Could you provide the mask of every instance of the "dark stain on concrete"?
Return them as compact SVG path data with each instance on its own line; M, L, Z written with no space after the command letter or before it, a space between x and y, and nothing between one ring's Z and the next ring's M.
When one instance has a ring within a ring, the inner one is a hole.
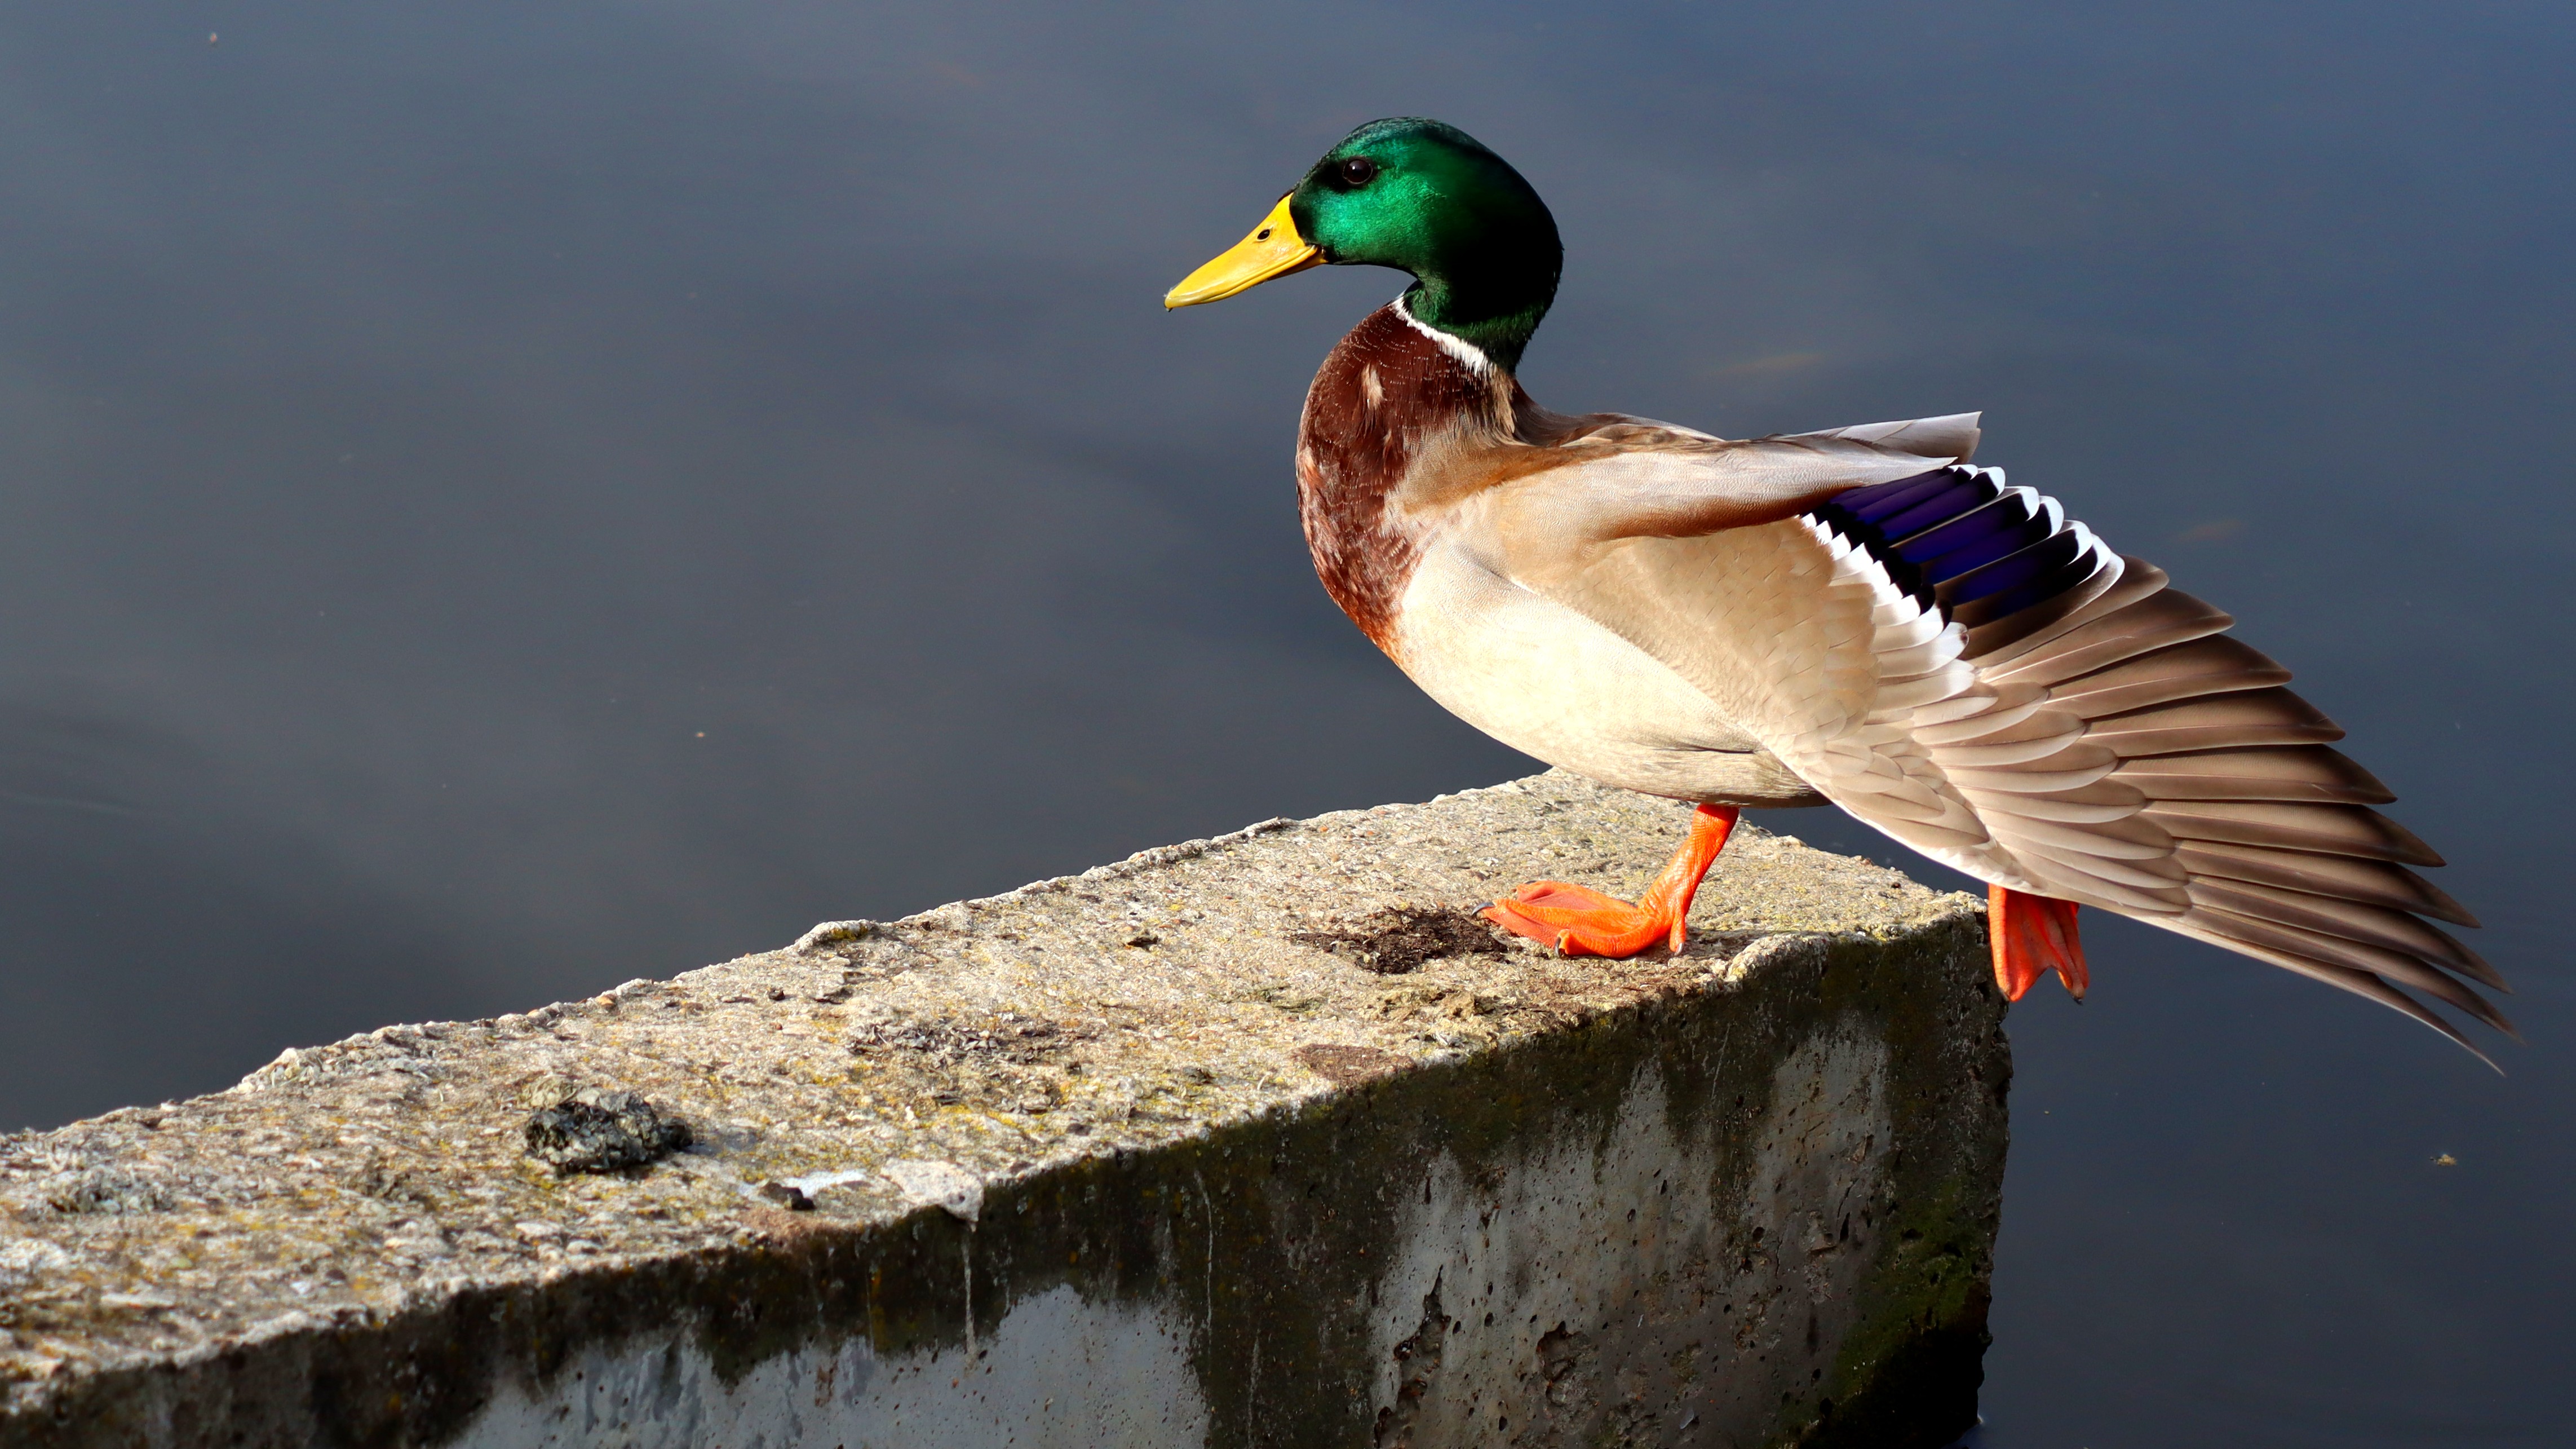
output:
M1366 970L1383 975L1409 974L1432 960L1474 955L1504 956L1509 937L1468 909L1455 906L1396 906L1349 921L1334 921L1319 929L1293 933L1289 939L1340 955Z

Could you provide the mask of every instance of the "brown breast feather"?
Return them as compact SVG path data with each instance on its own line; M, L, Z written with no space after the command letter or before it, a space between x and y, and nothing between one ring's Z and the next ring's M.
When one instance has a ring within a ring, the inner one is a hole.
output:
M1296 460L1302 519L1317 573L1332 598L1379 648L1391 650L1396 603L1418 560L1421 515L1468 494L1572 459L1554 451L1560 445L1633 423L1615 415L1565 417L1540 410L1507 372L1471 364L1433 340L1389 303L1361 321L1326 358L1308 392Z

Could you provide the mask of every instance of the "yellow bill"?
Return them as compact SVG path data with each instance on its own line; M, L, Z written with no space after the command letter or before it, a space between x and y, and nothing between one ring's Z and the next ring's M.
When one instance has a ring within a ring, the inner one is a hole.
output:
M1271 279L1322 264L1321 251L1301 238L1290 214L1289 197L1285 196L1245 239L1191 273L1165 296L1164 307L1170 309L1222 300Z

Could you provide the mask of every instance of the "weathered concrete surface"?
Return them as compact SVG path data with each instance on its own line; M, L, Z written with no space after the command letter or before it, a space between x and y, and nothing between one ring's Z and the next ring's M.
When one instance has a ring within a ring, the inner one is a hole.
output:
M1622 964L1560 960L1525 944L1388 978L1290 935L1395 903L1472 904L1533 875L1637 886L1679 835L1681 811L1551 775L1432 802L1267 826L889 924L820 928L795 947L499 1021L399 1027L283 1056L227 1093L0 1140L0 1445L1244 1445L1943 1444L1972 1420L2005 1141L2006 1055L1975 902L1754 831L1741 834L1702 894L1688 954ZM695 1147L624 1175L561 1177L524 1153L523 1122L581 1087L636 1092L689 1124Z

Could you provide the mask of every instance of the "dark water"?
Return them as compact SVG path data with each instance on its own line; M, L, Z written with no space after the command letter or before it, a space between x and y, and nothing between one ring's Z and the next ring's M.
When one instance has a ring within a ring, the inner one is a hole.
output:
M1339 332L1398 285L1387 272L1324 272L1168 318L1159 292L1249 225L1310 158L1359 119L1422 111L1459 122L1517 161L1557 208L1571 271L1524 373L1538 397L1752 433L1985 407L1993 461L2240 614L2245 636L2290 662L2453 867L2532 1040L2502 1078L2380 1008L2143 929L2090 925L2097 991L2081 1011L2045 987L2015 1012L2017 1127L1986 1401L1990 1447L2541 1445L2576 1436L2563 1384L2576 1286L2571 977L2562 960L2571 466L2571 18L2560 6L2169 6L2115 21L2051 6L1564 8L1297 9L1249 19L1162 8L151 3L12 8L0 26L0 1128L224 1085L280 1048L403 1019L480 1016L780 943L817 918L894 914L1262 817L1428 795L1528 768L1433 708L1351 631L1309 577L1285 457L1304 380ZM1893 859L1878 837L1814 811L1768 824Z

